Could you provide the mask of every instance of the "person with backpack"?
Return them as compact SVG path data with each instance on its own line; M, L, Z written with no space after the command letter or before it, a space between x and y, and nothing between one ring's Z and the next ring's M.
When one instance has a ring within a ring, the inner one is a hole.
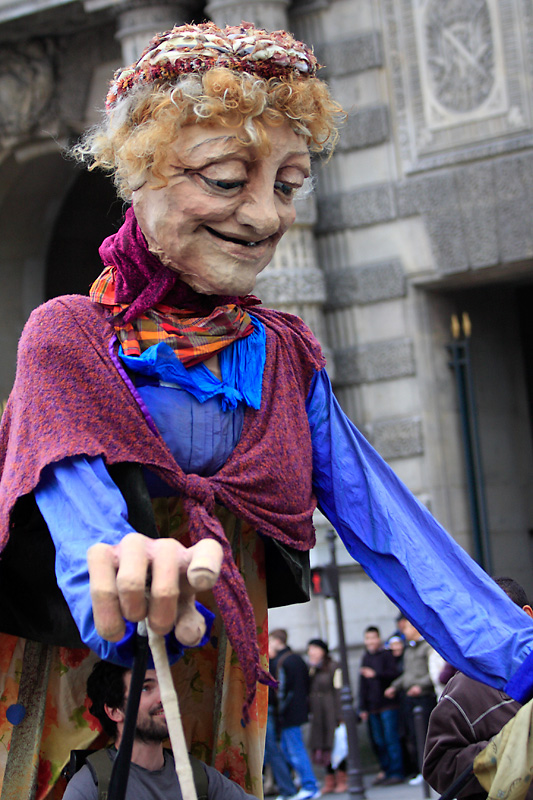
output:
M87 681L87 693L91 704L89 711L100 723L103 729L113 740L114 746L88 754L85 765L70 779L62 800L102 800L106 799L113 764L123 736L125 713L131 679L131 670L105 661L99 661L95 665ZM155 670L147 669L139 705L126 797L126 800L181 800L182 796L172 753L162 745L168 737L168 729L162 704L159 686ZM198 800L249 800L250 796L239 786L213 768L190 756L193 776Z

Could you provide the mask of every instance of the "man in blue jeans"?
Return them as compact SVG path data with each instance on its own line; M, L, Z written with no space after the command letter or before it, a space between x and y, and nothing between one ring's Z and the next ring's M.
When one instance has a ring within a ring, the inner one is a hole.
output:
M265 750L264 763L270 765L274 781L279 791L279 794L276 800L293 800L298 792L293 780L291 772L291 768L281 748L279 737L279 727L277 717L277 703L271 703L269 698L267 727L265 743ZM269 687L269 695L274 694L275 690Z
M376 626L369 626L364 633L365 652L361 661L359 691L359 713L361 718L368 721L370 737L380 764L380 770L374 782L375 784L390 785L401 783L404 779L402 749L399 734L399 713L397 700L385 697L385 690L398 675L396 662L392 653L383 648L379 630Z
M282 753L299 778L301 787L293 800L313 800L321 794L302 735L301 727L308 719L309 674L307 665L301 657L293 652L287 644L287 632L281 628L271 632L269 636L269 652L271 673L280 681L277 693L277 714L280 730L280 743ZM273 766L274 778L276 774Z

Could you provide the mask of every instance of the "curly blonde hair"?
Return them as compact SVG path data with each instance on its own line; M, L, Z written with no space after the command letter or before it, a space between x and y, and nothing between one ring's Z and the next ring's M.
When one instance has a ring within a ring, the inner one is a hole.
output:
M303 80L293 76L264 78L222 67L215 67L202 74L186 74L171 83L139 85L117 100L101 123L90 129L72 151L74 157L89 165L89 169L100 168L112 175L120 197L128 201L134 189L144 183L149 170L159 186L164 186L167 182L162 169L169 145L177 140L182 126L194 124L207 125L219 124L235 131L244 146L254 146L260 153L269 151L268 126L278 126L287 121L295 132L304 137L311 152L316 153L331 151L338 137L338 125L344 115L341 108L332 98L326 84L313 76Z

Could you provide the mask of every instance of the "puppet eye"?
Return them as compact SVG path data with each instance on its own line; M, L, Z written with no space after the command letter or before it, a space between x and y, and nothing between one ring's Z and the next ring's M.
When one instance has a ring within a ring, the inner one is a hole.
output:
M209 187L222 193L234 193L245 185L245 181L230 181L211 179L200 173L198 173L199 176Z
M300 187L281 181L276 181L274 185L275 189L279 192L285 197L289 198L293 196Z

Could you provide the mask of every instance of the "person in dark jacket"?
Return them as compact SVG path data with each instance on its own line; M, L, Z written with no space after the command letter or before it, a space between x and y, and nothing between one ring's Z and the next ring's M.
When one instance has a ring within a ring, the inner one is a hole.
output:
M335 770L330 763L336 727L341 723L340 688L343 682L339 664L330 657L327 643L320 639L313 639L308 642L307 653L309 665L310 685L309 697L311 721L309 744L313 763L325 769L325 777L322 789L323 794L348 792L346 765L344 759Z
M370 738L380 764L380 770L374 782L375 784L394 785L404 781L402 751L399 735L399 716L398 703L395 698L388 699L384 692L398 675L397 665L391 652L383 647L379 630L376 626L369 626L364 633L365 652L361 662L359 688L359 716L368 722Z
M269 636L269 652L271 673L279 680L278 695L278 715L281 749L289 763L300 778L301 788L294 800L312 800L319 797L321 793L303 738L301 726L308 721L309 711L309 677L308 668L302 657L293 652L287 644L288 637L286 630L278 629L271 632Z
M298 792L293 780L292 769L281 748L280 741L280 730L278 714L278 701L276 688L270 686L268 690L268 713L264 757L264 766L270 766L273 782L279 792L275 800L290 800L296 796ZM264 780L264 795L268 795L265 778ZM273 667L271 660L270 665L271 675Z
M431 714L426 741L423 766L423 774L427 782L441 794L473 763L476 756L486 747L489 742L518 711L522 705L503 692L471 679L458 671L447 684L437 706ZM495 578L496 582L516 604L525 611L524 622L533 617L533 610L522 587L511 578ZM459 800L486 800L487 794L473 774L471 779L456 795ZM528 791L527 800L533 800L533 786Z

